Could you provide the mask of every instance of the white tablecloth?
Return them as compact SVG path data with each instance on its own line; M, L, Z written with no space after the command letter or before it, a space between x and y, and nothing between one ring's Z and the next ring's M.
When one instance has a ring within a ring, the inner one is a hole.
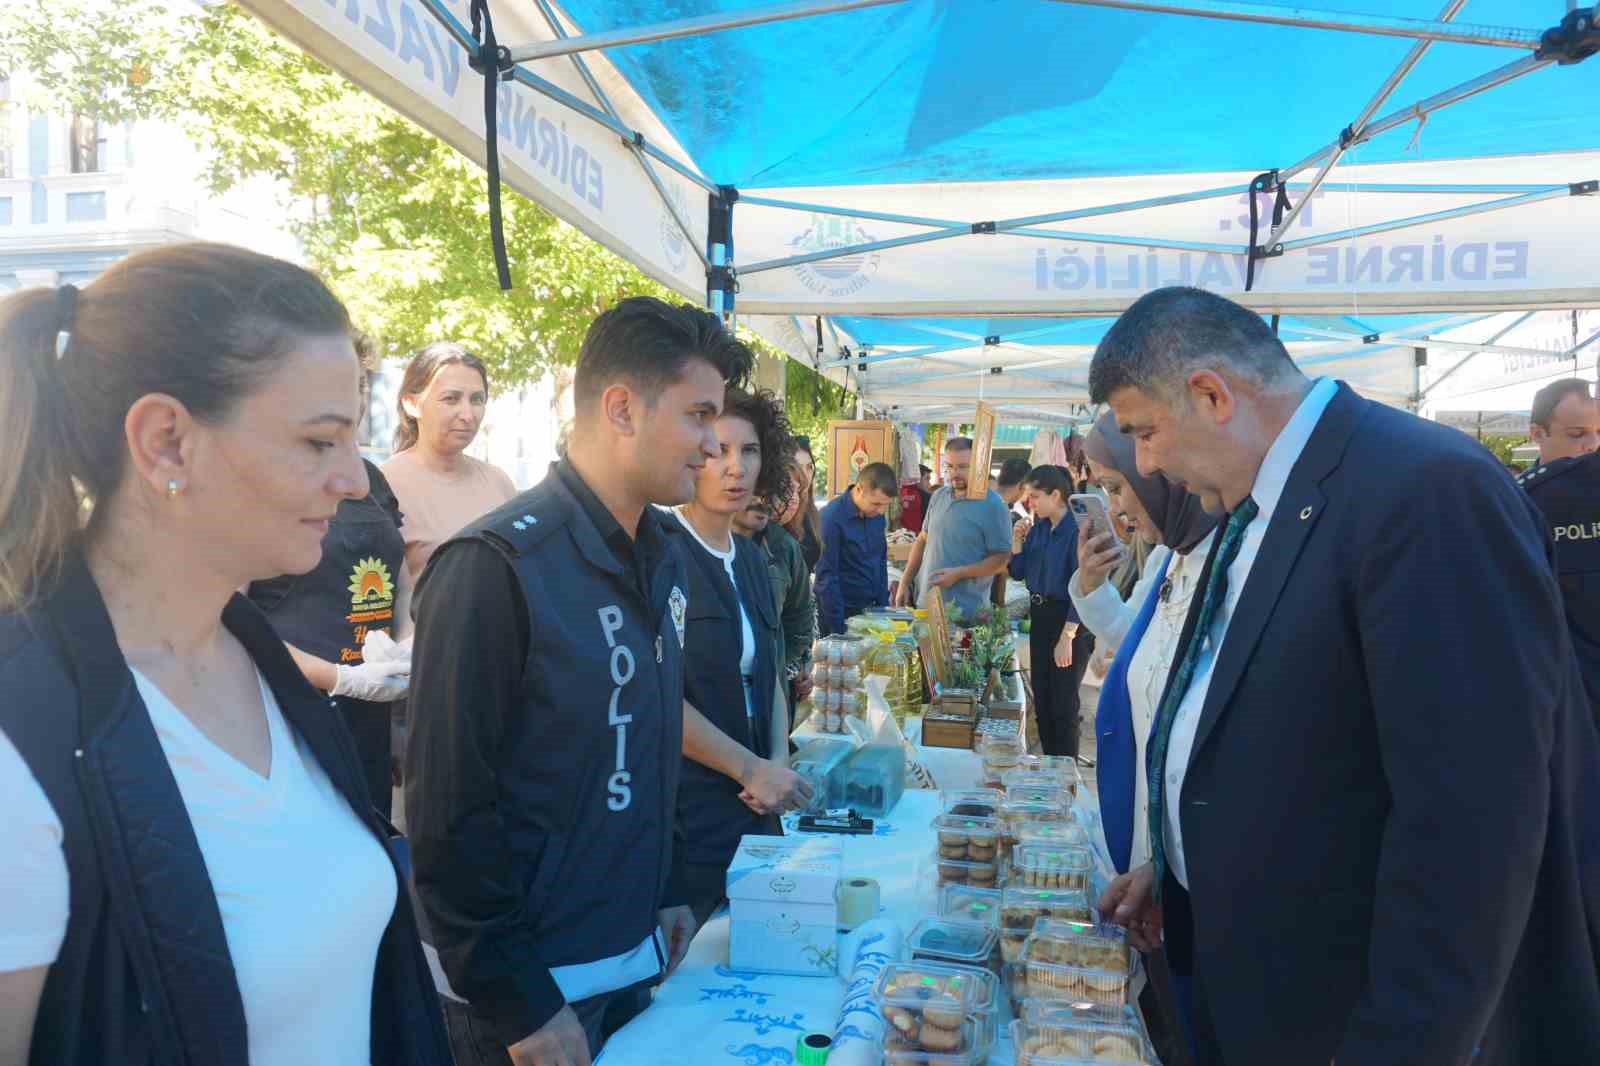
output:
M725 911L711 919L696 938L681 968L659 989L650 1008L611 1039L596 1066L661 1066L665 1064L764 1066L790 1066L797 1037L811 1031L831 1033L842 1002L845 982L838 978L807 978L734 971L729 968L729 922ZM937 912L932 821L940 809L938 792L909 789L889 817L878 821L873 837L841 836L844 876L876 877L882 887L882 917L896 921L907 936L919 920ZM978 756L967 750L919 747L918 752L943 789L974 788L981 772ZM989 1059L990 1066L1011 1066L1015 1059L1004 1026L1001 1040ZM1094 794L1086 788L1079 798L1080 818L1098 824ZM1102 876L1110 872L1102 836L1094 835ZM920 720L911 721L906 731L914 743L920 736Z

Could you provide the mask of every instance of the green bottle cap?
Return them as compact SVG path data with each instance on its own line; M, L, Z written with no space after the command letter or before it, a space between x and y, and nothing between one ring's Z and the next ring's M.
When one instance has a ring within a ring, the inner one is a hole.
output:
M795 1056L797 1066L824 1066L832 1046L832 1037L818 1031L800 1036L797 1041Z

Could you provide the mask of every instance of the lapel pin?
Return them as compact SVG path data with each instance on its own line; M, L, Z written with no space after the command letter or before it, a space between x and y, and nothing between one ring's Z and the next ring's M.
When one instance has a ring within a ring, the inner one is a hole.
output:
M1301 511L1299 516L1302 521L1308 520L1312 513L1313 509L1309 505Z

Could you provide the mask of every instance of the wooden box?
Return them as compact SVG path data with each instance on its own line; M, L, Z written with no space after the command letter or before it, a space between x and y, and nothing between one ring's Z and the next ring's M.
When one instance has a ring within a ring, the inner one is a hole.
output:
M939 747L969 750L973 749L976 724L974 717L952 716L932 710L923 719L921 744L928 747Z
M943 689L935 711L946 715L972 718L976 717L977 694L972 689Z
M1005 673L993 671L983 701L988 717L1021 720L1024 703L1021 675L1017 672Z

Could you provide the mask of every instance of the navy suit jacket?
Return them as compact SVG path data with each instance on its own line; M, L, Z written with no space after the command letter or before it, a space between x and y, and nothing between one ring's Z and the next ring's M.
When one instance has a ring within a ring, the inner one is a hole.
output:
M1228 1066L1401 1066L1576 1066L1600 1062L1600 752L1568 635L1548 541L1536 511L1490 454L1467 436L1360 398L1342 385L1291 474L1222 644L1199 724L1180 809L1193 909L1196 967Z

